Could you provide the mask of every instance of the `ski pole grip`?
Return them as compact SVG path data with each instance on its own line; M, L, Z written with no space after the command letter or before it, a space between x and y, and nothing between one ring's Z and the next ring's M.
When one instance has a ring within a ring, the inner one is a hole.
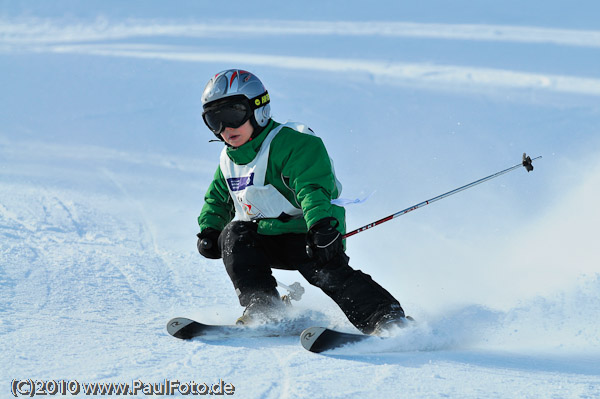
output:
M533 170L534 168L532 164L532 159L524 153L523 154L523 159L522 164L528 172L534 171Z

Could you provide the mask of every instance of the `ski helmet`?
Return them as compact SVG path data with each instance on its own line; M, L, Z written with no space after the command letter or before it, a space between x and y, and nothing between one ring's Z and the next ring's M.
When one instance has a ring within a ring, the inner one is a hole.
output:
M268 123L270 119L270 106L269 94L260 80L253 74L244 70L230 69L217 73L206 85L201 98L203 109L203 118L206 124L217 137L222 140L220 134L226 126L234 127L240 119L234 117L232 121L228 123L227 119L219 120L219 117L227 115L226 111L218 115L209 112L217 107L235 103L238 107L247 106L245 118L242 124L249 120L254 128L254 136L258 134Z

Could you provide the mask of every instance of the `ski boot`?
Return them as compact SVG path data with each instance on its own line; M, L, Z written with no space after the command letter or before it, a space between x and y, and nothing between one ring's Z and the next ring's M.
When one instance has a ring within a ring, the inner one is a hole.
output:
M400 311L401 312L392 312L384 314L377 322L371 335L386 337L392 336L397 329L407 327L409 323L415 321L411 316L405 316L404 312Z
M263 297L253 297L241 316L236 321L236 325L256 325L274 323L279 322L285 315L288 306L291 306L286 299L277 297Z

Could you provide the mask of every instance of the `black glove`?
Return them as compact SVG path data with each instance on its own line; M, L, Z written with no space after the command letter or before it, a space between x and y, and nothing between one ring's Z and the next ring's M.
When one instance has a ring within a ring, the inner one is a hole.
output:
M343 251L342 236L336 228L340 223L334 217L327 217L319 221L311 227L307 235L307 244L306 249L308 256L323 265L328 263L337 255Z
M197 234L198 239L197 246L199 253L205 257L211 259L221 259L221 253L218 241L221 232L215 229L211 228L204 228L201 232Z

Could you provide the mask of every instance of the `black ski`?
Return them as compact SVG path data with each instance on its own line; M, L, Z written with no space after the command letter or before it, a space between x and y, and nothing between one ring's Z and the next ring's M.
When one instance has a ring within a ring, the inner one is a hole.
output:
M309 351L317 353L337 348L345 345L362 341L374 337L369 335L350 333L342 332L322 327L311 327L306 329L301 333L300 340L303 347Z
M197 337L201 337L204 339L219 339L241 337L273 337L282 335L277 326L261 326L251 327L239 325L213 325L201 323L187 318L178 317L170 320L167 324L167 332L171 335L176 338L187 340Z

